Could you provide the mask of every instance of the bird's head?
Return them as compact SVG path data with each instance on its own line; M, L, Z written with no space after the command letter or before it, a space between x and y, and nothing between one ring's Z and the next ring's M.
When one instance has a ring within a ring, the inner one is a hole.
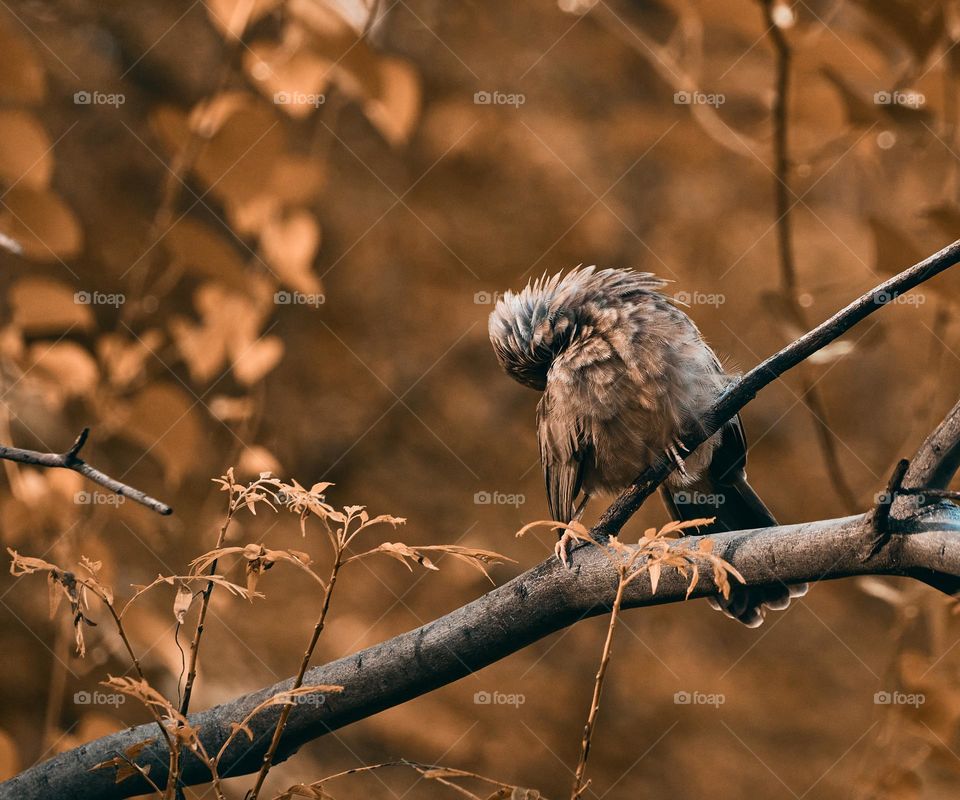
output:
M508 374L523 385L542 391L546 388L548 372L552 363L560 354L590 334L604 308L619 306L636 298L639 293L651 293L664 283L649 274L623 269L606 269L597 271L594 265L531 281L520 293L508 291L501 297L489 318L489 334L494 350L501 365Z

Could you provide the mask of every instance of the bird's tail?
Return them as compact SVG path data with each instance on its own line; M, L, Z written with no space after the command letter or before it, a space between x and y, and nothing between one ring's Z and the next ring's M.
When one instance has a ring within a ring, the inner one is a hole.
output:
M700 529L700 533L746 530L777 525L777 521L747 481L744 470L740 467L729 472L722 477L709 472L689 485L679 488L661 485L661 495L668 510L675 520L686 520L715 517L715 521L710 525ZM787 609L791 599L806 594L807 584L789 586L779 581L767 586L732 586L729 598L720 596L709 598L710 605L749 627L756 627L762 624L766 610L777 611Z

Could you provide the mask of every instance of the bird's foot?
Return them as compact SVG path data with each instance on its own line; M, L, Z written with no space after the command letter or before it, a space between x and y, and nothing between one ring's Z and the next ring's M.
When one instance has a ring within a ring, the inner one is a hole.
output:
M571 531L567 530L560 537L555 547L555 554L558 559L567 569L571 569L572 565L570 559L571 552L578 542L579 537Z
M667 454L671 461L675 464L677 471L681 477L685 480L690 478L689 474L686 469L683 457L680 452L678 445L685 450L682 442L676 442L667 449Z

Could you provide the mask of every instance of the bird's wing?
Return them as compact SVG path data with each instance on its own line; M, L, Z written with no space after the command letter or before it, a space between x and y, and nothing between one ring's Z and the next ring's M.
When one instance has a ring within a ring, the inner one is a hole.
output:
M562 393L549 384L537 408L537 424L540 452L549 508L552 519L562 522L570 522L574 512L574 501L582 486L585 467L592 453L592 443L583 419L573 411Z
M720 433L720 440L714 452L709 470L711 478L718 483L729 484L745 476L745 469L747 453L747 442L740 415L738 414L722 426ZM714 353L713 359L716 370L719 374L726 374L720 361Z
M719 443L714 451L709 470L714 481L723 484L730 484L745 474L745 470L747 451L747 444L741 418L737 415L726 423L721 429Z

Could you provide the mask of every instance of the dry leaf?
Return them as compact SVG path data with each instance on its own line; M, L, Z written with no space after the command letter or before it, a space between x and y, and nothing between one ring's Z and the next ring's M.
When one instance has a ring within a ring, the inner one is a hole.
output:
M173 606L173 613L178 623L182 625L195 596L193 591L182 582L178 587Z
M285 218L272 220L263 228L261 236L261 245L264 257L284 284L295 290L309 294L318 294L321 290L320 281L312 271L313 262L320 245L320 229L316 219L310 212L301 209L292 213Z
M156 382L138 392L123 408L119 433L129 440L137 443L164 466L164 474L171 484L176 485L192 470L199 467L197 455L202 452L204 437L197 410L197 405L181 388L170 383Z
M420 82L416 71L410 63L401 59L384 57L379 66L381 76L380 93L377 97L369 99L364 106L365 113L381 134L391 145L398 146L407 142L419 115L421 100Z

